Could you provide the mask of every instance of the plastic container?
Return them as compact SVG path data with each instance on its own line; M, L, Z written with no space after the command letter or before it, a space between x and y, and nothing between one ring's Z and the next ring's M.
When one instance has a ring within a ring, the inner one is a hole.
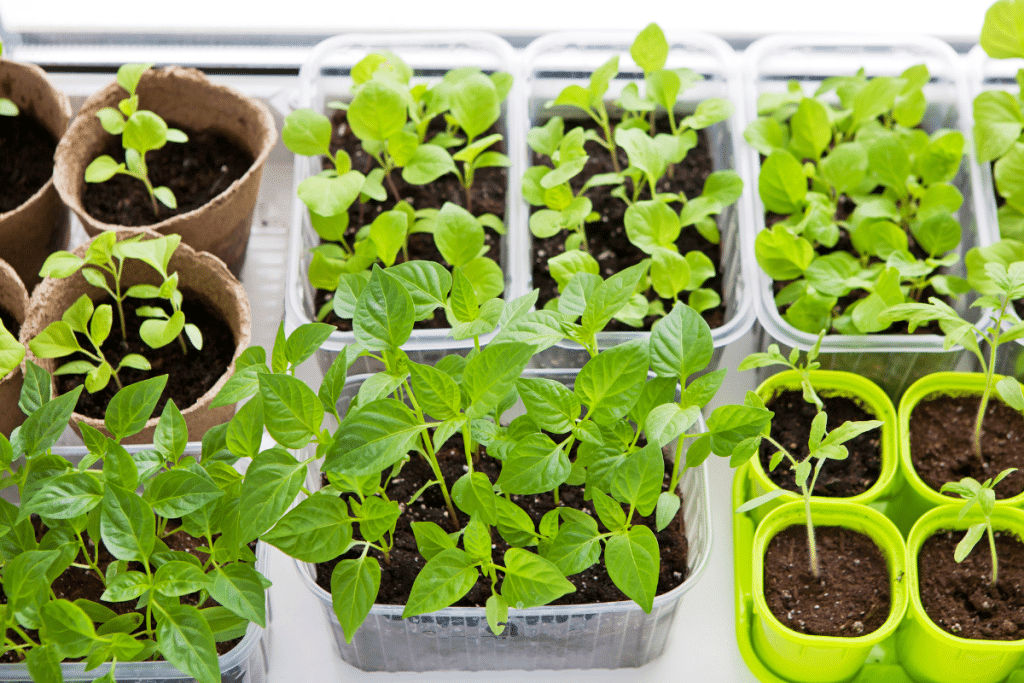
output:
M816 496L811 498L815 501L838 500L872 506L884 513L889 506L893 493L900 488L897 476L899 456L896 411L888 397L879 387L870 381L854 374L831 371L816 371L811 373L812 382L821 397L841 396L853 399L875 418L884 422L881 428L881 468L878 480L867 490L854 496L839 498ZM779 394L788 390L800 390L800 374L794 371L786 371L771 376L758 387L757 393L766 403ZM749 462L749 499L780 488L769 478L756 454ZM756 524L775 508L789 502L803 500L800 495L788 491L776 499L749 512Z
M915 524L907 540L907 588L910 594L910 603L904 623L896 635L896 651L907 673L922 683L996 683L1005 679L1024 660L1024 640L1008 641L993 641L962 638L951 634L937 626L925 612L919 594L919 581L918 554L923 543L940 529L965 529L971 524L984 521L979 511L959 520L960 505L951 505L931 510ZM998 530L1008 530L1020 537L1024 537L1024 514L1021 510L1000 506L993 512L993 527ZM987 544L981 543L973 552L988 552Z
M985 387L985 376L981 373L965 373L941 372L922 378L909 388L900 403L898 411L898 427L900 439L900 468L906 485L900 495L901 505L894 511L899 513L898 526L909 529L918 518L931 508L952 503L960 499L955 496L941 494L924 482L913 467L909 428L910 415L921 401L941 395L957 396L968 395L980 396ZM996 500L997 507L1021 507L1024 503L1024 491L1016 496ZM991 400L999 400L994 391Z
M662 654L681 597L697 583L710 555L712 537L706 465L685 471L679 483L688 543L688 577L680 586L655 598L651 614L645 614L635 602L625 601L587 605L547 606L510 611L509 624L501 636L494 636L487 625L483 608L454 607L402 620L403 605L374 605L350 645L345 643L343 632L333 611L331 595L316 584L314 565L295 560L299 575L322 609L317 615L310 615L311 628L326 628L334 633L338 651L345 662L364 671L383 672L625 668L642 666ZM527 370L524 376L553 379L571 386L578 370ZM339 400L339 413L345 410L366 376L350 377ZM518 412L515 407L506 414L510 419ZM319 486L318 474L309 482ZM697 427L704 430L703 417Z
M928 133L939 128L959 129L965 135L965 150L972 148L967 99L960 60L948 44L932 37L911 35L787 34L765 37L752 43L744 53L744 86L745 126L757 118L757 98L764 92L782 92L790 80L798 80L810 95L827 76L852 75L862 66L869 77L881 75L897 76L912 65L926 63L932 79L923 89L929 105L921 125ZM823 369L852 371L876 382L896 401L917 378L936 371L955 369L964 352L960 346L946 352L940 335L829 335L823 341L819 358ZM752 203L752 219L742 240L748 281L754 283L756 313L761 326L759 343L762 349L776 342L786 354L790 348L810 349L818 336L798 330L783 319L774 302L771 279L758 267L754 252L755 235L764 228L764 206L756 190L759 171L758 152L745 144L747 196ZM965 198L957 215L963 230L959 263L950 269L951 274L964 275L963 258L969 248L986 241L984 224L979 226L975 215L973 186L969 162L963 164L954 182ZM962 300L957 307L962 314L978 319L978 313Z
M632 61L628 51L637 33L630 31L606 31L602 32L563 32L547 34L533 41L525 51L523 80L525 116L518 120L523 144L513 149L513 160L521 175L531 164L531 151L524 141L529 128L546 120L556 113L572 119L580 112L547 110L543 106L569 84L586 85L593 71L614 55L620 55L620 74L610 82L606 102L615 101L625 85L643 78L643 73ZM678 110L691 112L699 102L710 97L727 98L737 106L732 117L705 130L709 137L714 170L732 169L740 173L738 151L742 142L742 119L735 54L725 41L709 34L694 32L667 33L670 49L666 68L689 67L706 79L684 93L677 105ZM723 211L718 220L721 235L723 287L722 301L726 308L724 324L711 330L715 351L707 370L717 369L723 348L748 332L754 320L753 303L749 287L744 287L739 240L739 226L748 220L746 202L741 198L737 203ZM532 237L528 225L531 208L517 188L516 203L518 221L510 225L511 298L532 291ZM564 341L534 357L537 367L581 367L590 355L575 342ZM601 332L596 335L599 350L642 337L648 337L650 332Z
M488 32L342 34L323 41L314 49L300 71L300 91L295 105L325 113L327 101L351 99L351 67L371 52L391 51L399 55L415 72L414 82L437 82L448 70L475 65L486 72L505 71L512 73L516 81L502 109L498 124L513 164L508 170L505 224L508 232L517 223L518 203L509 199L519 195L519 181L522 171L516 164L512 151L526 144L516 117L521 115L514 105L519 78L514 51L507 42ZM312 248L321 242L310 222L306 207L293 191L288 270L285 299L285 326L288 333L300 325L315 320L314 291L307 277ZM449 337L450 328L415 331L403 348L415 362L431 364L451 350L469 351L474 346L473 339L455 340ZM343 347L354 342L354 333L335 331L315 355L324 372ZM320 172L320 159L295 155L294 161L294 188L303 180ZM509 297L509 234L502 238L501 264L505 275L505 296ZM370 372L379 370L361 357L349 372Z
M870 536L885 556L890 573L891 607L887 620L874 632L856 637L832 637L802 634L788 628L770 612L763 594L764 556L768 542L779 532L791 526L804 524L804 507L802 502L789 503L773 510L758 526L753 538L753 547L737 548L735 559L737 567L746 564L751 568L752 621L750 631L753 650L763 663L781 677L799 683L835 683L850 680L863 665L874 646L892 634L903 619L907 606L906 583L903 579L906 562L906 552L902 537L894 525L879 512L862 505L833 500L812 502L812 517L817 526L841 526Z

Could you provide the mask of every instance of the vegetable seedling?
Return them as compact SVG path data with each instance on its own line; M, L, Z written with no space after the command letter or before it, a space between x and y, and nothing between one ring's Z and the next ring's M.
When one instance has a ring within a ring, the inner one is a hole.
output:
M8 116L12 117L19 115L19 109L14 102L7 98L0 97L0 116ZM3 49L3 44L0 40L0 59L2 59Z
M110 155L102 155L93 160L85 170L85 181L92 183L105 182L117 174L127 175L141 181L145 186L151 200L154 215L159 215L158 202L172 210L177 208L177 201L171 189L165 186L154 187L150 181L145 156L147 152L160 149L168 142L184 143L189 140L183 131L168 127L165 121L156 113L140 108L139 96L136 91L142 75L153 64L126 64L119 68L116 81L128 92L128 97L119 102L118 108L106 107L97 111L96 115L105 131L113 135L120 135L125 152L125 162L119 164Z
M1008 475L1015 472L1017 468L1009 468L999 473L995 478L989 478L983 484L970 477L964 478L957 482L946 482L941 489L941 493L955 493L965 500L958 519L962 520L976 505L986 520L970 526L956 548L954 554L955 561L959 564L971 553L983 535L987 535L991 555L992 571L990 585L994 587L998 584L998 560L992 523L992 516L995 506L995 496L994 487Z

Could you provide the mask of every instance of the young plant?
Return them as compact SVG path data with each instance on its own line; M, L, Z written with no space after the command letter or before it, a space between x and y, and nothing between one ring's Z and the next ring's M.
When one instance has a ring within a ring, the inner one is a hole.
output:
M971 306L991 309L992 313L992 324L984 329L963 319L955 310L939 299L932 296L927 304L903 304L890 308L881 314L882 321L906 320L912 333L917 326L936 320L944 334L944 348L949 349L959 344L976 356L983 369L986 379L975 423L973 440L974 452L982 460L981 432L988 402L994 389L1007 404L1017 410L1024 410L1024 393L1019 382L1013 377L996 378L995 371L998 347L1002 344L1024 337L1024 324L1016 314L1012 303L1024 296L1024 259L1024 245L1011 240L1004 241L983 249L972 249L967 257L969 282L982 294ZM979 338L986 342L990 350L987 361L979 344ZM1006 258L1019 259L1008 264Z
M993 174L997 193L1005 202L998 210L998 222L1002 237L1024 240L1024 176L1019 170L1024 160L1024 91L1024 69L1019 69L1017 73L1018 94L996 89L984 91L975 98L973 106L976 153L979 163L993 163ZM980 37L980 45L990 57L998 59L1024 58L1024 31L1019 20L1021 3L1010 0L999 0L991 5L986 13Z
M170 259L180 243L180 235L174 234L143 241L141 236L117 242L115 232L103 232L89 245L84 258L65 251L53 252L44 263L39 275L44 277L65 278L79 271L88 283L105 291L112 297L117 307L122 339L129 339L123 304L128 297L167 300L171 313L158 306L138 306L136 314L145 318L138 330L139 337L151 348L160 348L177 339L184 355L188 352L182 333L198 351L202 349L202 333L195 324L187 323L182 309L183 295L178 288L178 273L168 273ZM100 349L109 336L113 320L113 308L108 304L95 305L84 293L62 316L62 320L50 324L28 344L38 358L61 358L77 353L85 355L89 360L74 360L59 367L54 374L86 374L86 388L91 393L102 390L113 376L118 387L123 388L118 373L124 367L147 371L151 369L150 361L138 354L125 354L115 368ZM163 278L160 285L139 284L126 288L121 283L127 259L136 259L152 267ZM77 335L82 335L89 344L84 347Z
M256 454L241 446L250 440L205 438L200 458L184 454L188 438L185 422L173 402L168 402L158 420L152 449L129 453L120 442L144 428L167 381L166 375L140 382L117 392L106 410L105 425L111 437L84 425L81 433L89 454L73 463L51 451L66 426L82 389L51 399L49 374L29 362L19 405L29 416L8 440L0 435L0 488L13 488L21 506L0 500L4 529L0 542L6 609L0 614L2 649L16 660L25 662L34 681L62 681L61 661L85 660L87 671L109 662L110 670L96 680L112 683L117 664L161 658L202 683L217 683L221 680L216 643L242 637L251 621L265 627L265 589L271 584L255 567L256 557L249 546L260 533L266 498L254 497L255 486L232 467L240 458L279 459L284 450L274 448ZM74 600L58 599L51 585L65 573L102 587L102 595ZM110 607L130 600L133 610L120 615ZM195 554L171 548L196 547Z
M128 97L120 101L118 108L107 107L95 112L104 130L113 135L121 135L125 154L125 163L118 163L108 155L102 155L93 160L85 170L85 182L96 183L105 182L117 174L127 175L141 181L145 186L151 200L154 215L159 215L158 202L171 209L177 209L177 201L171 189L165 186L153 187L149 177L145 156L147 152L160 149L168 142L183 143L188 141L187 135L183 131L169 127L159 115L149 110L141 109L136 89L143 74L153 64L126 64L119 68L116 81L128 92Z
M995 496L994 487L1018 468L1009 468L999 473L994 479L988 479L982 484L970 477L961 479L959 483L953 482L944 483L940 491L944 493L955 493L965 500L958 519L962 520L970 510L977 505L984 517L984 522L971 525L955 549L954 558L957 563L961 563L973 550L983 535L987 535L991 554L992 572L990 585L994 587L998 584L998 561L992 524L992 516L995 506Z
M774 298L788 323L805 332L816 333L823 328L843 334L868 334L885 330L877 315L888 306L920 300L926 291L956 297L968 289L962 279L941 273L956 262L962 228L954 216L964 198L950 182L957 175L963 152L963 134L942 128L929 135L919 128L926 106L922 88L930 76L924 64L907 69L900 77L865 78L862 70L855 76L826 79L812 97L806 97L795 81L785 93L765 93L758 102L760 117L745 130L745 139L765 157L760 170L759 193L767 211L784 216L783 220L758 234L754 248L759 265L773 279L787 284ZM849 238L853 251L834 250L842 238ZM833 91L839 98L838 108L826 101ZM846 216L850 202L856 207Z
M0 97L0 116L8 116L12 117L19 115L19 109L14 102L7 98ZM0 58L2 58L3 48L3 44L0 40Z
M659 192L658 186L697 144L696 131L724 120L733 113L730 102L713 97L700 103L693 114L676 121L675 104L681 93L702 79L690 69L665 69L669 46L660 28L652 23L638 35L630 50L635 62L644 70L646 93L642 98L635 83L627 84L616 104L623 109L623 118L613 127L603 98L618 70L618 55L593 72L588 86L570 85L546 106L567 106L581 109L600 126L604 137L578 126L566 132L564 119L559 115L530 130L527 141L537 156L551 161L530 167L523 177L523 195L531 205L541 207L530 215L530 231L540 240L568 232L562 253L550 257L548 264L561 292L575 272L599 273L598 261L590 254L585 225L600 220L587 193L600 186L615 186L610 193L626 204L625 225L628 238L636 248L652 257L650 278L640 293L652 292L648 310L633 317L629 323L639 327L646 315L665 316L667 302L675 303L683 292L688 292L687 304L701 312L720 305L718 293L702 286L715 272L715 265L698 249L682 255L676 243L682 229L693 225L707 241L717 244L720 238L714 216L739 199L743 183L733 171L719 171L708 176L701 196L689 198L683 193ZM611 153L614 173L583 174L589 158L584 146L588 140L600 144ZM660 108L666 111L670 133L657 133L655 113ZM621 170L617 154L620 147L627 153L628 167Z
M821 365L816 360L824 332L822 330L815 345L808 353L803 363L799 361L799 350L794 349L789 358L782 356L777 346L772 345L767 353L756 353L749 356L741 363L740 370L779 364L789 367L802 375L801 383L805 400L816 405L818 412L813 419L808 440L808 454L799 461L787 448L771 437L767 431L757 436L753 447L755 453L760 449L761 441L765 440L777 450L770 460L769 468L772 472L786 459L794 473L794 479L801 492L804 504L810 571L816 579L820 574L811 509L811 498L822 468L828 460L845 460L848 456L848 450L843 444L865 432L879 427L883 424L880 420L857 421L847 421L830 432L826 431L828 417L823 409L823 405L810 381L809 373ZM757 497L740 506L736 512L742 513L756 508L784 494L786 490L779 488Z

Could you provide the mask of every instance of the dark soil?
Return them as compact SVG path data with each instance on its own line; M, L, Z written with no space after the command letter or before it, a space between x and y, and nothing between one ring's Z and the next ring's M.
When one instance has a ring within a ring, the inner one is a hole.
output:
M0 323L2 323L5 329L16 338L18 338L20 334L20 325L11 313L10 314L5 308L0 307Z
M624 224L626 205L622 200L611 196L611 186L598 186L587 191L587 197L591 199L594 211L600 215L600 220L586 225L587 251L598 261L601 278L606 278L649 257L629 241ZM657 185L658 192L684 192L687 197L700 196L707 178L714 170L708 138L704 131L698 131L698 145L690 150L680 164L673 165ZM546 239L533 238L532 255L532 285L540 290L538 308L558 296L557 283L548 271L548 260L564 252L564 245L568 232L563 232ZM694 250L704 252L715 266L715 275L702 286L717 291L724 302L721 261L721 247L706 240L692 225L682 230L676 243L682 255ZM597 174L614 172L610 152L595 142L589 141L584 144L589 158L584 170L569 182L574 192L578 192L587 179ZM642 328L635 328L614 319L605 327L605 331L625 331L650 330L659 317L648 315ZM724 323L725 309L724 304L701 313L712 329ZM628 156L619 146L617 151L621 170L628 166ZM553 165L547 156L534 154L533 164ZM671 311L672 300L662 299L666 312ZM626 180L627 193L632 196L632 181ZM647 188L641 194L641 200L651 199ZM596 129L594 122L583 122L582 127ZM657 297L652 289L646 293L650 301ZM682 206L673 202L671 206L677 213Z
M407 602L414 579L425 563L417 548L409 523L417 521L432 521L448 531L452 530L441 492L433 485L399 518L390 565L375 549L369 552L380 560L382 575L377 604L401 605ZM663 532L656 532L654 515L644 518L634 515L634 522L649 526L658 539L661 557L657 594L662 594L681 584L687 576L687 542L680 514ZM589 568L567 579L576 586L576 592L568 594L552 603L556 605L582 604L628 600L611 581L601 561ZM433 478L429 464L421 457L414 457L391 483L387 491L390 500L406 501L427 481ZM449 489L467 470L462 436L455 435L437 454ZM512 496L512 500L528 513L537 525L545 513L556 507L550 493L533 496ZM583 500L583 487L562 485L560 489L560 505L581 510L597 518L592 503ZM491 587L481 580L455 606L483 607ZM318 585L330 592L330 575L339 560L358 557L361 551L354 551L333 561L316 565ZM500 461L484 455L474 467L495 481L500 473ZM496 531L492 543L494 560L499 562L509 547ZM470 520L460 512L460 525L464 526ZM665 487L669 479L670 468L666 472Z
M177 202L177 209L171 209L158 202L158 213L154 214L152 201L143 183L126 175L119 174L102 183L85 183L82 202L88 214L105 223L126 226L146 226L200 208L225 191L236 180L242 177L255 161L247 150L214 130L194 131L169 122L169 126L183 130L189 138L186 143L168 142L163 148L146 153L146 159L150 180L154 187L167 186L172 190ZM124 150L119 136L112 136L103 152L119 162L124 162Z
M401 170L397 169L390 174L399 197L417 210L432 208L439 209L447 202L457 204L477 216L490 212L505 221L505 200L508 170L504 168L484 168L476 171L469 196L454 174L449 173L426 185L410 185L401 178ZM333 154L342 148L350 155L352 168L365 174L379 166L375 159L364 150L360 141L347 125L344 111L335 111L332 116L333 132L330 148ZM354 202L349 211L349 226L344 235L350 246L359 228L372 223L378 215L393 208L397 203L392 188L385 182L388 196L385 201ZM408 257L399 252L396 263L412 260L428 260L446 264L434 243L432 234L418 233L408 236ZM501 236L485 227L485 245L489 248L486 256L501 264ZM414 324L416 329L450 328L443 311L437 311L434 317ZM343 331L352 331L351 321L339 319L331 310L324 321ZM317 290L314 297L315 313L334 296L334 292ZM438 117L429 125L427 138L444 130L444 118ZM488 149L506 153L505 141L500 141ZM480 138L500 131L496 124ZM324 169L332 168L330 162L324 160Z
M22 110L17 117L0 116L0 213L11 211L27 201L33 195L51 178L53 169L53 158L57 142L47 129L27 112Z
M876 428L845 443L850 453L847 459L839 461L830 460L822 469L813 491L814 495L833 497L848 497L864 493L879 479L881 467L881 428ZM803 400L801 391L786 391L775 397L767 406L776 413L771 428L771 437L787 448L798 461L806 457L809 451L808 442L811 424L816 414L816 406ZM837 396L821 397L828 417L827 430L831 431L846 422L877 419L875 415L867 412L853 399ZM800 489L796 485L791 467L785 459L774 471L769 471L769 464L776 449L766 441L762 441L759 457L763 469L777 486L800 494Z
M815 579L810 571L806 530L801 524L784 529L769 542L764 560L764 591L767 604L773 615L783 624L798 632L815 635L854 637L869 634L882 626L890 613L890 585L887 565L883 554L870 537L841 527L815 527L821 578Z
M946 482L955 482L965 477L971 477L981 481L994 477L1009 467L1024 468L1024 417L994 396L990 398L982 426L982 450L983 462L974 454L973 445L974 428L980 401L980 396L941 397L921 402L914 408L910 418L910 434L911 456L914 467L925 483L938 492ZM994 488L998 499L1011 498L1024 490L1024 472L1018 471L1009 475Z
M957 564L954 559L955 548L965 531L940 531L924 542L918 556L919 590L923 607L930 618L945 631L962 638L996 640L1018 640L1024 638L1024 543L1010 534L996 531L994 535L998 560L998 585L991 587L991 555L986 536L962 563Z
M99 603L119 615L135 612L145 615L145 609L136 609L136 600L120 602L108 602L99 600L105 589L103 584L91 569L84 569L72 566L65 570L51 585L55 597L73 602L79 598ZM187 552L204 562L208 559L208 555L197 549L207 542L194 538L179 530L161 539L170 550ZM219 604L210 597L200 604L201 593L192 593L180 597L181 603L201 608L213 607ZM106 575L108 565L116 560L100 542L97 566ZM226 654L243 639L237 638L216 643L218 655ZM16 663L22 661L14 650L0 655L0 663ZM41 539L47 529L34 514L31 519L37 530L37 540ZM90 553L95 553L95 545L86 530L82 534ZM128 570L144 571L142 564L134 561L128 563ZM6 636L16 642L25 642L15 633L9 630ZM0 586L0 604L7 605L7 597ZM74 562L86 565L87 560L80 552ZM36 630L26 629L26 633L38 642ZM167 528L173 528L178 520L171 520ZM158 652L154 659L162 659ZM82 661L76 658L65 661Z
M122 337L117 310L114 305L114 320L109 337L102 346L103 355L113 367L117 367L123 357L131 353L140 354L150 361L153 370L143 371L125 368L118 373L124 386L160 375L169 374L168 382L153 414L159 415L168 399L172 398L180 410L192 405L215 384L226 371L234 355L236 343L231 329L212 309L190 292L183 290L184 302L182 307L188 323L196 324L202 333L203 349L199 352L186 340L187 354L182 353L181 345L176 341L159 349L152 349L139 338L138 333L142 320L134 313L138 306L161 306L170 313L166 300L129 298L123 303L129 337L126 344ZM83 391L76 406L76 412L102 420L108 403L119 388L112 377L107 387L93 394ZM58 394L65 394L84 382L85 375L56 376ZM74 360L88 360L83 354L75 354L64 359L58 359L59 364ZM87 338L78 333L79 342L84 348L92 348ZM113 305L113 299L108 297L96 305L104 303Z

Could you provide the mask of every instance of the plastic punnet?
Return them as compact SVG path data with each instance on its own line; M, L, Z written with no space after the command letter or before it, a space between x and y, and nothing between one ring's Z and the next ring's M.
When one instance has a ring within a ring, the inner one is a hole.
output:
M757 97L764 92L783 92L789 80L798 80L810 95L827 76L852 75L863 67L868 78L880 75L897 76L912 65L926 63L932 80L923 88L929 105L921 125L928 133L939 128L959 129L965 136L965 148L972 149L966 92L959 58L948 44L932 37L912 35L850 34L784 34L761 38L749 46L744 53L744 126L757 119ZM940 335L829 335L824 338L819 358L823 369L852 371L876 382L895 400L918 378L932 372L955 369L963 354L961 346L945 352ZM764 207L757 190L760 165L757 150L745 143L747 199L752 202L752 222L743 225L747 231L742 239L747 279L753 286L761 349L778 342L785 354L790 348L810 349L818 336L800 331L785 321L775 305L771 279L760 269L753 251L756 233L765 228ZM963 257L972 246L988 243L989 237L978 235L970 163L964 163L954 182L965 200L957 214L963 230L959 261L949 272L964 276ZM979 315L962 299L957 309L963 314Z
M643 78L642 71L633 62L628 52L636 34L630 31L606 31L602 32L558 32L540 37L528 46L523 57L525 65L522 77L525 116L518 118L520 139L525 140L530 127L544 122L556 113L570 118L576 115L569 111L545 110L544 103L555 98L562 89L571 84L586 84L594 70L614 55L620 55L620 74L611 81L606 98L609 102L616 99L625 85ZM677 106L680 111L692 111L699 102L709 97L723 97L733 102L737 111L728 119L704 130L709 137L714 170L735 170L742 175L742 106L735 52L721 38L700 32L670 32L666 35L670 48L666 68L688 67L704 76L704 80L685 93ZM742 197L737 203L723 211L717 220L721 233L723 289L722 301L726 308L724 324L711 330L715 351L707 370L717 369L725 346L739 339L751 329L754 318L752 289L745 282L741 266L740 225L749 221L749 205ZM517 297L532 291L532 237L528 225L531 208L516 187L517 195L510 200L516 207L516 223L509 223L511 279L510 296ZM536 356L533 362L544 367L580 367L590 357L580 345L566 340ZM596 339L600 350L638 338L649 336L650 332L599 332ZM531 164L531 149L523 144L512 149L513 163L521 175ZM588 230L600 229L594 223Z
M881 468L878 480L867 490L857 495L844 498L813 496L811 500L838 500L872 506L884 513L888 507L892 493L900 488L897 476L899 458L896 411L888 397L876 384L855 374L835 371L812 371L811 380L821 397L841 396L853 399L876 419L882 420L881 433ZM757 394L767 403L782 392L790 390L800 390L800 374L791 370L779 373L768 378L757 389ZM761 464L759 457L755 455L749 462L749 499L779 488L768 476ZM773 509L788 502L803 500L799 493L787 492L780 497L749 512L756 524Z
M333 612L331 594L316 585L316 566L296 560L299 576L323 609L311 617L315 627L332 630L342 660L364 671L386 672L625 668L641 666L662 655L681 597L697 583L709 558L712 540L710 501L708 497L707 464L685 471L679 483L688 544L688 577L679 587L654 598L652 613L646 614L634 601L541 607L510 611L508 625L502 635L496 637L487 626L484 608L449 607L434 613L402 619L403 606L375 604L351 643L346 645L341 625ZM552 379L570 386L579 370L527 370L523 376ZM356 376L349 378L337 406L342 414L367 376ZM318 471L308 482L318 487L320 478ZM703 417L695 427L704 430Z
M502 70L513 74L515 81L497 122L513 164L507 171L505 226L509 233L516 224L519 203L509 198L519 195L519 178L523 174L512 151L525 144L524 127L517 122L522 113L516 105L520 79L512 47L498 36L482 32L456 32L411 33L343 34L320 42L300 69L300 93L295 105L325 113L327 101L349 99L351 95L351 67L372 52L391 51L399 55L414 71L416 81L438 82L448 70L469 66L479 67L486 72ZM314 291L307 277L311 249L319 244L319 237L311 225L306 207L293 191L285 306L286 333L315 319ZM466 353L473 347L473 339L455 340L449 337L450 329L413 330L410 340L403 347L413 361L431 365L448 352L456 350ZM354 342L353 332L335 331L316 354L319 365L325 372L343 346ZM295 155L293 180L296 189L302 180L320 172L320 159ZM510 234L502 238L501 264L505 275L505 297L510 297L509 254ZM360 358L352 369L353 373L379 370Z
M871 633L855 637L833 637L802 634L788 628L771 613L764 598L764 556L768 543L776 534L789 527L804 524L804 507L802 502L789 503L773 510L757 527L750 556L746 559L738 554L735 560L737 567L745 564L751 568L752 608L751 640L754 652L767 667L786 680L801 683L834 683L850 680L866 660L873 647L893 633L903 618L907 607L907 592L905 580L906 552L902 537L894 525L880 513L866 506L835 500L817 500L812 503L812 517L816 526L840 526L870 536L886 558L890 576L891 606L889 616L882 626Z
M918 566L918 554L924 542L941 529L963 529L984 519L977 510L962 520L958 519L961 505L949 505L931 510L919 519L911 531L907 541L907 573L905 582L910 598L906 618L895 639L897 655L907 673L923 683L996 683L1006 678L1024 659L1024 640L1002 641L967 639L950 634L936 625L923 609L919 592L920 573ZM1024 511L999 505L991 516L995 530L1007 530L1019 537L1024 537ZM989 552L982 544L973 552Z

